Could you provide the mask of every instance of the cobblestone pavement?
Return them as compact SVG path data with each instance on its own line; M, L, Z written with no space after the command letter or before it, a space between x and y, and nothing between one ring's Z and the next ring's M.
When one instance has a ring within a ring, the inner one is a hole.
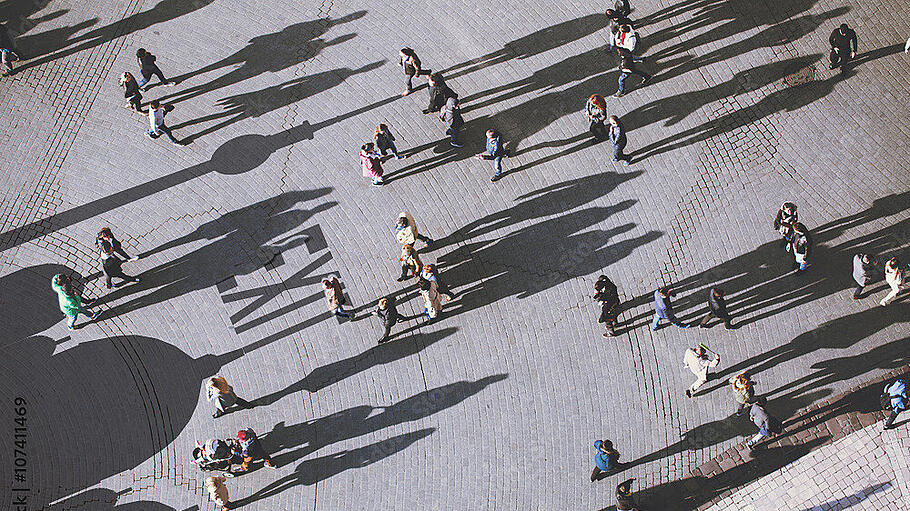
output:
M199 470L188 462L193 442L254 427L280 467L229 480L230 493L248 509L438 509L604 509L619 478L637 477L636 486L666 508L686 501L669 500L740 444L748 430L733 420L730 392L714 381L692 401L682 393L691 380L681 361L686 347L702 341L721 354L720 378L749 368L777 414L795 420L822 402L907 364L907 298L878 308L885 284L877 282L866 299L851 301L850 258L859 249L905 257L910 238L906 56L902 52L910 10L905 2L690 0L632 2L653 82L607 104L628 127L632 165L611 163L609 147L589 143L582 111L588 95L616 91L615 61L605 52L604 4L586 1L470 3L389 1L376 6L335 0L247 2L224 0L36 0L0 3L0 11L28 60L0 85L0 324L3 328L1 370L8 444L0 450L0 481L10 481L25 468L25 492L0 492L3 502L26 494L30 509L151 511L209 509ZM380 325L366 314L381 296L396 295L403 313L415 316L423 309L412 283L396 283L398 249L391 226L405 209L436 242L421 254L459 294L434 325L410 318L392 343L376 346ZM452 151L435 116L424 116L426 87L405 98L396 54L403 44L416 49L427 68L443 70L464 104L466 148ZM144 97L174 104L167 123L192 144L182 148L144 137L147 121L126 109L116 78L126 69L136 74L135 49L149 48L175 87L153 87ZM671 282L680 291L675 308L687 322L704 314L707 288L721 283L740 329L648 330L653 289ZM819 246L808 274L794 277L770 220L783 200L794 200ZM143 282L107 291L92 243L102 225L109 225L141 260L124 265ZM379 122L388 122L409 159L385 161L388 185L378 189L361 177L357 152ZM104 319L69 333L47 281L58 272L76 275ZM601 272L616 280L624 303L619 337L603 340L591 286ZM222 374L257 407L214 420L200 384L210 375ZM827 35L842 21L858 29L861 55L847 75L826 69ZM744 480L691 504L700 507L823 446L820 438L803 438L758 469L735 472ZM491 185L489 163L474 160L489 126L502 131L512 152L504 179ZM588 482L596 438L611 438L629 464L623 472L594 485ZM318 282L337 273L359 318L346 322L327 313ZM15 417L27 417L27 444L14 446ZM907 494L901 485L873 495Z

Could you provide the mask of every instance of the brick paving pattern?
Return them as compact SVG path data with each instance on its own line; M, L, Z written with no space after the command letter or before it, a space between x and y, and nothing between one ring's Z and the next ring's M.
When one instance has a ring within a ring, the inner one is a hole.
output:
M591 145L581 111L590 93L613 94L619 74L605 48L604 4L587 1L470 3L394 0L375 6L341 1L121 0L4 2L0 13L29 59L0 85L0 339L5 438L13 438L13 398L27 401L29 510L210 510L201 473L189 460L193 442L254 427L280 467L228 480L231 495L249 509L425 509L608 509L616 481L633 476L643 499L654 505L706 508L857 430L871 442L876 414L850 394L907 367L907 298L879 308L884 283L876 283L865 300L851 301L850 258L860 249L907 258L910 231L906 56L908 5L901 2L650 0L632 2L653 82L607 104L628 127L632 165L612 164L608 145ZM411 282L396 283L398 250L392 222L405 209L436 242L421 254L458 294L435 324L408 319L393 342L377 347L380 325L366 314L381 296L396 295L401 313L416 317L424 308ZM465 149L450 150L437 117L424 114L426 88L405 98L396 54L403 44L416 49L426 67L443 71L463 102ZM192 143L182 149L144 136L148 121L127 110L116 78L126 69L136 74L135 49L148 48L176 87L153 87L143 96L175 105L167 124ZM722 381L747 368L792 433L753 459L742 455L749 424L730 418L734 403ZM722 284L739 329L648 329L653 289L671 282L680 293L675 308L686 322L703 316L709 286ZM795 200L818 245L810 273L796 278L770 222L784 200ZM361 177L357 152L379 122L389 123L408 159L385 161L387 185L378 189ZM107 291L92 240L102 225L110 225L137 260L124 265L143 282ZM72 274L104 319L69 333L48 282L55 273ZM692 376L681 366L684 349L700 341L723 355L717 376L691 401L683 393ZM591 286L601 272L612 276L624 301L618 337L603 340ZM842 21L858 29L861 56L846 77L827 69L827 35ZM213 420L201 382L220 373L257 406ZM489 162L474 161L488 126L497 128L513 151L503 180L491 185ZM588 480L596 438L611 438L629 465L593 486ZM337 273L359 319L335 319L326 309L318 282ZM7 503L16 460L11 443L0 449L0 502ZM869 498L909 493L894 467L896 483Z

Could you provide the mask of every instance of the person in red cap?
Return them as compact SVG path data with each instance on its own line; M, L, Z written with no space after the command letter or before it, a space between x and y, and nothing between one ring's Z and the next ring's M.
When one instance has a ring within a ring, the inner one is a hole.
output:
M237 435L237 439L234 443L234 450L239 453L243 460L239 473L248 472L250 464L257 459L263 459L265 466L273 469L277 468L266 451L262 447L256 434L251 428L238 431Z

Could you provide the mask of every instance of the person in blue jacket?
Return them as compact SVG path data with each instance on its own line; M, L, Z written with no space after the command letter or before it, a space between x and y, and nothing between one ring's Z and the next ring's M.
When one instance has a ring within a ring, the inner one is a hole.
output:
M884 392L890 396L891 408L891 412L884 425L884 429L892 429L894 421L900 412L907 409L910 404L910 397L908 397L906 386L903 379L899 379L884 388Z
M619 461L620 453L614 449L611 441L607 440L598 440L594 442L595 452L595 467L590 477L591 482L595 482L606 476L610 472L619 467Z
M652 332L657 330L661 319L667 320L672 324L681 328L689 328L693 325L684 324L676 317L672 307L671 299L676 293L670 291L669 287L664 286L658 289L654 294L654 301L655 313L652 321L651 328Z

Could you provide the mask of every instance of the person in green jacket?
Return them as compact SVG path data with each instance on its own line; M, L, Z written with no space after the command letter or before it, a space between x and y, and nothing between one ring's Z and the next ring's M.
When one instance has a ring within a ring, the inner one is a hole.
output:
M68 330L75 330L75 323L79 313L83 313L92 320L96 320L101 313L93 313L87 310L83 306L82 299L80 295L73 286L70 278L61 274L57 274L52 279L52 288L58 295L59 305L62 312L70 318L68 325Z

